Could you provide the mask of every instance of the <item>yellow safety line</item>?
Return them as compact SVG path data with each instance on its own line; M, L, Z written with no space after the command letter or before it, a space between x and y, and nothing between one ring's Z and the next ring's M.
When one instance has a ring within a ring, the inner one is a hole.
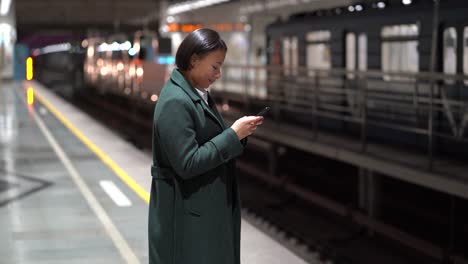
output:
M54 107L50 103L37 93L37 90L35 90L36 99L42 103L54 116L58 119L78 138L92 151L110 168L118 175L123 182L124 182L135 192L147 203L149 203L150 194L146 191L136 182L116 163L109 157L100 149L89 139L82 133L69 121Z

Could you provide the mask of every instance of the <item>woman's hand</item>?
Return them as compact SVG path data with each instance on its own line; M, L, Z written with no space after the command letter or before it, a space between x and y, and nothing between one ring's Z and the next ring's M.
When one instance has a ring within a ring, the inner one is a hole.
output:
M240 118L234 122L234 123L231 127L236 133L240 141L241 140L250 135L256 130L257 126L262 124L263 120L263 116L245 116L241 118Z

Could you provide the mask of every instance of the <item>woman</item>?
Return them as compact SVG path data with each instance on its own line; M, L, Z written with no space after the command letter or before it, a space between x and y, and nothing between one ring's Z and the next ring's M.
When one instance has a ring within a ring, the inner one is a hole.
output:
M149 258L151 264L240 264L240 207L234 159L242 153L246 139L262 123L263 117L251 116L238 119L231 127L227 127L207 91L210 85L221 77L221 70L227 50L226 44L215 31L208 29L199 29L189 34L182 42L176 54L176 67L161 93L154 113L152 182L149 215Z

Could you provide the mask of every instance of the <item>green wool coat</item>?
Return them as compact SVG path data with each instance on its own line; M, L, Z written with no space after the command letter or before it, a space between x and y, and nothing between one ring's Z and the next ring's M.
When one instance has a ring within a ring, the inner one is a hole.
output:
M210 108L179 71L175 68L170 78L162 90L155 108L153 134L153 156L151 196L149 210L149 264L240 264L240 204L235 169L234 158L242 153L245 143L240 141L232 128L227 127L217 110Z

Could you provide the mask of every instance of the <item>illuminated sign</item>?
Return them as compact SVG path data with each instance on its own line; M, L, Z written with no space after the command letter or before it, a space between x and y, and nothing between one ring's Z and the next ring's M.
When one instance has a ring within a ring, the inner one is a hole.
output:
M197 29L204 27L210 28L220 32L242 31L248 31L248 25L244 23L231 23L209 24L205 25L199 24L184 24L170 23L165 26L164 30L167 32L191 32Z
M30 57L28 57L26 61L26 79L28 80L32 80L33 78L33 59Z

